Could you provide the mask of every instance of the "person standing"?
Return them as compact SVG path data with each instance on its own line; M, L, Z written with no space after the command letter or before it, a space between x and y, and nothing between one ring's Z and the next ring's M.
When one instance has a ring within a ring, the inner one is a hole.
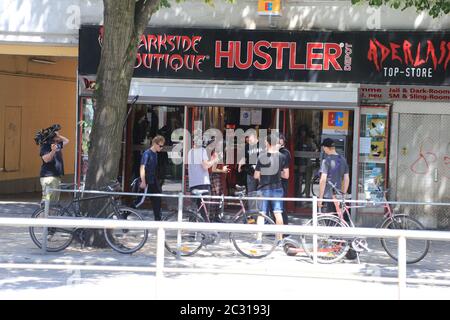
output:
M188 153L188 166L189 188L191 192L194 190L204 190L208 191L203 195L211 195L211 185L209 173L209 169L217 162L217 154L213 152L211 159L208 159L207 151L203 146L203 139L196 137L194 140L194 146ZM201 204L201 199L197 199L197 207L200 208ZM201 213L204 219L206 220L206 212L203 210Z
M251 132L248 138L248 144L245 145L245 157L240 160L238 167L238 172L245 172L247 177L247 191L249 195L253 192L257 191L258 181L254 177L255 169L258 157L262 150L259 144L256 132Z
M144 152L141 158L140 173L141 182L140 183L140 189L147 189L147 193L157 194L162 192L157 173L158 171L158 154L164 146L165 142L165 138L159 135L158 135L152 139L152 144L150 148ZM155 221L161 221L161 197L149 197L152 203L154 218Z
M57 189L59 189L61 182L61 178L64 174L64 164L62 151L63 147L69 143L69 139L59 134L57 130L54 133L54 137L47 142L42 144L40 147L40 155L42 162L40 173L40 181L42 189L42 194L41 207L47 199L54 203L54 201L58 202L60 197L60 192L46 192L47 187Z
M319 199L332 199L334 196L332 188L328 183L329 181L333 184L345 194L348 190L350 181L349 174L349 167L345 158L337 153L334 139L326 138L322 143L323 150L325 154L324 158L322 162L320 171L321 175L319 186ZM326 202L323 204L321 200L318 200L318 206L323 213L336 213L335 202ZM352 260L357 258L356 252L351 248L346 254L346 258ZM345 215L344 217L347 222L349 217Z
M267 136L266 144L267 152L260 154L255 170L254 177L258 182L258 190L261 191L261 196L269 198L283 198L283 191L281 178L289 179L289 166L285 155L279 152L279 138L272 134L272 135ZM262 205L260 213L265 215L269 215L269 203L271 205L275 219L276 224L283 224L283 200L274 200L270 201L266 200L262 200ZM281 240L282 236L281 234L276 236ZM258 221L264 218L258 217Z
M321 176L319 186L319 199L333 199L333 192L331 187L328 182L332 183L344 193L347 192L349 185L349 168L346 159L336 152L335 143L333 139L327 138L323 141L322 145L325 155L322 161L320 172L321 172ZM333 202L325 202L323 205L321 200L317 203L320 209L321 207L323 212L337 212Z
M289 167L291 162L291 154L289 150L286 147L287 140L283 134L280 134L279 139L279 143L280 147L279 152L285 156L287 164L287 167ZM283 190L284 197L287 198L288 196L288 185L289 181L287 178L281 177L281 182ZM288 219L287 210L283 210L283 223L288 226Z

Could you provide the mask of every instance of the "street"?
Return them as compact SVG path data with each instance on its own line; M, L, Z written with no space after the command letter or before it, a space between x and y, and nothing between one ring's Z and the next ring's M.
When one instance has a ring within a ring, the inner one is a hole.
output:
M166 252L165 268L190 268L190 273L165 273L163 280L157 283L154 273L105 271L92 270L94 265L123 268L155 266L156 238L153 233L142 250L130 256L118 254L110 249L82 249L75 242L63 252L43 254L32 242L26 228L0 228L0 299L100 299L257 299L398 299L398 289L394 280L397 274L396 263L384 251L376 239L369 239L369 247L374 251L361 254L361 263L346 261L330 265L315 265L305 256L288 257L280 247L269 256L261 260L248 259L238 254L225 236L219 244L207 246L194 256L178 260ZM407 267L408 279L447 280L446 285L427 285L409 284L403 298L420 299L448 299L450 295L450 267L450 243L432 242L429 253L423 261ZM29 203L10 202L2 201L0 205L0 217L28 217L36 206ZM69 270L30 269L29 264L60 264L72 266ZM378 277L390 277L392 282L378 282Z

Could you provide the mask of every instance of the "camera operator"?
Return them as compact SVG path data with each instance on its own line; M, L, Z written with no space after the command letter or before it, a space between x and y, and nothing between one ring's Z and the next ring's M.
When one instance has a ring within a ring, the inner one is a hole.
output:
M43 205L45 200L55 201L59 201L60 192L53 192L46 194L46 187L58 189L61 183L61 178L64 174L64 165L63 161L62 148L69 143L69 139L59 134L56 130L49 139L40 145L40 154L42 162L40 173L40 181L42 188L42 197L41 206Z

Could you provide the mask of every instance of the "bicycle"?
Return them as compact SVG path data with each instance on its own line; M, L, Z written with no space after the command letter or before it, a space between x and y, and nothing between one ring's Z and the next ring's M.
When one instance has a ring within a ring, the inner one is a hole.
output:
M48 217L53 219L76 218L87 218L87 214L82 212L81 203L83 202L104 199L106 200L104 205L95 216L90 218L96 218L104 216L108 219L123 220L136 220L140 221L144 220L140 214L131 208L121 206L119 201L112 195L105 195L81 198L77 193L72 200L65 206L58 204L49 208ZM104 229L105 240L112 249L123 254L131 254L141 249L147 240L148 236L148 230L110 229ZM80 242L83 248L87 241L86 236L86 230L81 228L69 228L47 227L47 251L52 252L58 252L66 249L75 238ZM44 228L30 227L29 232L32 240L38 248L42 248L41 238L43 240ZM32 218L44 218L45 214L45 209L41 208L32 213ZM103 188L109 191L118 191L119 184L117 183Z
M207 205L212 204L219 205L220 212L218 217L220 222L250 224L275 224L271 218L264 214L252 211L247 211L242 199L246 194L246 188L242 186L237 185L235 195L239 198L239 202L229 204L240 206L240 210L228 220L224 220L224 202L222 198L220 201L205 201L203 195L209 192L206 190L193 190L192 194L200 196L201 202L199 208L183 212L182 221L195 222L211 222L208 212ZM211 244L218 244L222 238L218 232L191 231L185 230L168 230L166 233L166 241L165 246L168 251L174 255L178 253L182 256L190 256L198 252L204 246ZM268 256L275 248L277 244L276 234L265 234L258 232L252 233L229 233L229 238L238 252L245 257L256 259ZM163 219L166 221L178 221L178 214L174 213Z
M356 253L359 262L359 254L364 251L370 251L364 238L357 237L350 239L342 237L318 235L317 245L317 258L320 263L333 263L343 259L351 247ZM356 207L351 207L346 204L346 195L339 190L333 183L328 182L334 192L333 200L336 210L335 214L325 214L319 213L317 220L317 226L338 227L355 227L354 223L349 210ZM384 218L379 226L384 229L417 230L425 229L421 223L405 214L395 214L387 202L386 194L389 190L383 191L379 188L378 193L378 201L373 201L376 205L382 203L385 209ZM429 240L417 240L407 239L407 264L412 264L421 261L428 253L431 241ZM381 243L383 248L390 257L396 261L398 260L398 244L396 239L388 239L380 238ZM313 236L301 236L301 245L305 253L312 258ZM295 255L300 245L292 238L285 241L284 248L285 253L289 255ZM313 226L313 220L311 219L305 225Z

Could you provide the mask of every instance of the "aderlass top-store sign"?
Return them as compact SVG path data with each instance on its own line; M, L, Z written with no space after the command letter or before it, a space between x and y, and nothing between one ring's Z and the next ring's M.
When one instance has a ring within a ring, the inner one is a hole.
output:
M138 53L136 58L134 77L143 78L164 78L183 79L314 82L443 86L450 85L450 32L336 32L212 29L188 28L147 28L140 39ZM79 74L84 75L95 74L99 63L103 33L102 26L84 26L80 29Z

